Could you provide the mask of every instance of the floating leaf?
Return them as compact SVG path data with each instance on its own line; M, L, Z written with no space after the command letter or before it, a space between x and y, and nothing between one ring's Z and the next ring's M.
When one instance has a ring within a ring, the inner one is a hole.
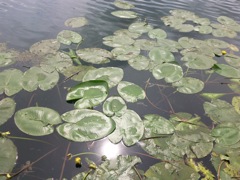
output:
M79 108L82 109L87 108L91 108L98 105L105 100L108 94L108 85L106 81L98 80L91 80L93 81L89 81L83 82L71 88L67 94L66 99L68 101L76 101L74 105L75 108Z
M209 46L211 46L223 49L226 48L230 47L228 46L230 45L226 42L218 39L208 39L207 42Z
M228 25L235 25L238 23L236 21L231 18L224 16L219 16L217 19L217 21L221 23L221 24Z
M101 64L110 62L109 58L112 58L112 54L108 51L104 49L98 48L83 48L85 49L80 49L76 51L76 54L83 60L90 63L97 64Z
M137 48L139 47L128 45L130 46L124 46L115 48L111 51L114 58L121 61L125 61L130 60L130 59L135 57L139 55L140 53L140 48Z
M165 64L161 64L154 67L152 72L154 77L159 80L164 78L167 83L172 83L180 80L183 76L183 71L181 67L181 66L175 64L167 63L163 63Z
M178 30L180 32L190 32L194 30L194 26L190 24L178 24L180 25L176 25L174 28Z
M68 111L61 116L64 121L66 121L67 122L57 127L57 130L59 134L65 138L70 140L79 142L90 141L100 139L107 136L108 135L115 129L115 125L114 121L98 111L85 109L80 109L76 110Z
M173 52L178 52L178 49L182 49L181 45L177 42L173 40L167 39L158 39L158 41L157 41L159 46L160 46L161 49L167 50Z
M21 71L17 69L8 69L1 72L0 73L0 94L4 93L9 96L11 96L17 93L22 90L22 78L23 74L22 71Z
M116 31L115 30L114 35L119 36L127 36L131 38L135 39L141 36L141 34L139 33L131 32L127 29L120 29Z
M83 78L83 81L96 80L103 80L107 82L110 89L111 88L115 86L122 80L124 72L123 71L121 68L113 67L107 67L105 68L100 68L88 71Z
M206 26L210 25L211 22L210 21L208 18L198 18L193 21L193 22L201 25Z
M232 67L228 65L224 64L218 64L218 67L221 69L216 69L215 72L222 76L230 78L240 78L240 70Z
M131 37L124 35L116 35L114 36L108 36L103 38L104 42L103 40L103 44L104 44L111 47L119 47L127 45L130 45L134 43L135 42Z
M68 30L64 30L60 32L59 32L57 36L57 40L61 43L66 45L70 45L72 43L77 43L77 44L81 42L83 40L81 35L73 31Z
M161 49L159 48L155 48L151 50L148 55L149 55L149 58L154 61L154 63L158 64L162 64L163 63L175 61L175 57L174 56L170 51Z
M118 85L117 89L118 91L118 92L123 99L128 102L136 102L141 99L144 99L146 95L143 89L139 86L133 83L125 81L121 81Z
M203 26L196 26L194 27L194 31L197 31L201 34L208 34L212 33L212 29L213 30L211 26L205 25L201 25Z
M229 88L233 91L237 93L240 93L240 79L230 79L231 83L229 84L228 85Z
M38 67L31 67L31 68L24 72L23 76L22 85L25 90L31 92L35 90L39 87L41 90L45 91L53 88L57 83L59 79L59 75L58 72L54 71L50 73L46 72L42 69Z
M227 122L239 122L240 116L240 114L238 114L232 105L225 101L218 99L214 100L211 101L213 102L205 102L203 105L205 112L211 119L213 121L218 123Z
M142 55L139 55L134 58L129 60L128 63L131 67L135 69L140 71L141 70L147 70L150 62L150 59L149 59Z
M140 48L142 50L150 50L157 46L158 46L157 42L152 40L144 39L137 39L134 44L134 46Z
M167 36L167 34L164 30L160 29L153 29L148 32L148 36L153 39L155 38L158 39L165 39Z
M60 48L60 43L56 40L58 39L46 39L48 40L43 40L38 42L34 44L30 47L30 52L38 55L55 54L56 54L59 48Z
M213 29L212 34L214 35L212 36L219 37L226 37L233 38L237 36L237 33L236 32L229 29Z
M35 136L41 136L50 134L54 132L53 124L54 125L56 125L62 122L59 114L55 111L51 109L43 107L30 107L28 108L22 109L16 112L14 118L16 126L23 132L30 135Z
M121 97L117 96L113 96L111 97L110 97L104 102L103 106L103 110L104 114L106 114L108 116L112 116L119 112L121 112L123 110L127 109L126 103L125 102Z
M147 130L152 132L151 133L157 134L160 135L173 134L174 132L174 127L172 123L168 120L161 116L154 114L149 114L144 116L144 125L145 129L149 129Z
M196 13L187 10L179 9L176 9L168 11L174 16L182 18L186 20L193 21L199 18L199 17L194 14Z
M234 96L232 99L232 104L236 111L240 114L240 96Z
M136 23L132 23L129 27L128 30L131 32L137 33L141 34L146 33L151 30L153 29L153 27L145 22L134 22Z
M0 122L0 127L3 124L14 114L15 110L16 104L14 100L10 98L5 98L1 100L0 103L0 115L1 113Z
M180 17L172 16L163 16L165 17L161 17L161 19L164 23L166 26L175 27L184 23L186 20Z
M126 9L130 9L134 8L134 5L128 2L116 0L115 2L114 0L114 5L119 8Z
M85 172L83 172L73 177L72 180L83 180L86 176L88 180L89 179L100 180L106 179L111 180L121 180L125 179L129 180L138 179L140 174L136 173L135 166L136 165L139 163L141 163L141 159L139 157L135 156L131 156L127 155L128 156L119 155L116 159L108 160L108 159L100 164L97 168L93 173L89 173L89 170Z
M70 66L72 66L72 61L70 57L64 53L58 52L57 54L53 55L54 54L49 54L45 56L43 60L41 61L40 65L43 70L48 72L50 73L56 70L56 71L60 72L64 69Z
M133 11L121 10L122 11L118 10L120 11L115 11L111 12L111 14L117 17L127 19L133 19L138 17L138 14L137 13Z
M70 18L66 20L64 24L66 25L64 26L70 26L68 27L76 28L84 26L88 24L88 20L84 17L73 17L75 18Z
M179 81L173 83L172 85L176 87L177 87L177 91L185 94L192 94L200 92L204 88L204 84L201 80L194 78L189 77L185 77L183 78Z
M237 68L240 68L240 57L236 55L232 54L226 54L224 57L225 61L230 65Z
M1 138L0 136L0 155L1 153L0 160L0 174L4 174L11 173L13 168L14 168L17 158L17 149L16 147L11 140L6 138ZM4 177L4 178L0 176L0 179L3 180L8 179Z
M111 142L116 143L120 142L121 140L121 138L126 146L131 146L138 142L142 137L144 132L144 127L143 122L139 116L135 111L126 109L128 110L124 110L118 113L117 116L114 116L111 118L115 121L116 125L116 129L113 133L108 136L108 138Z
M200 174L199 176L198 172L194 171L194 169L182 162L174 163L160 162L162 163L158 163L152 166L145 172L145 176L149 179L153 180L164 179L169 179L170 176L172 180L173 179L183 179L188 180L193 179L191 180L196 180L200 178Z
M4 67L12 64L15 63L14 57L16 57L12 54L14 53L8 52L0 52L0 67Z
M223 93L201 93L200 95L205 98L209 100L218 99L223 96L227 94Z

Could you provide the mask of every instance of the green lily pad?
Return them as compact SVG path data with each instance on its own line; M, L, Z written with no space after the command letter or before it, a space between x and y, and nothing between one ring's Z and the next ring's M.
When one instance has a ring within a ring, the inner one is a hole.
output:
M105 68L101 68L90 70L86 73L82 80L82 81L97 80L103 80L107 82L109 87L110 88L111 88L115 86L122 80L124 72L123 71L121 68L113 67L107 67Z
M182 49L182 46L176 41L168 39L158 39L158 47L159 45L161 49L166 50L173 52L178 52L179 49Z
M194 78L189 77L185 77L183 78L179 81L173 83L172 85L176 87L177 87L177 91L185 94L194 94L200 92L204 88L204 84L201 80Z
M134 19L138 17L138 14L137 13L133 11L123 10L117 10L119 11L115 11L111 12L112 15L120 18L129 19Z
M215 72L222 76L230 78L240 78L240 70L225 64L218 64L216 65L220 68L218 69L216 69Z
M180 17L172 16L165 16L161 17L161 19L165 25L166 26L175 27L184 23L185 21L186 23L186 20Z
M149 129L147 130L152 132L151 133L157 134L160 135L173 134L175 130L174 127L174 125L168 120L161 116L154 114L149 114L144 116L144 125L145 129Z
M98 105L105 100L108 94L108 85L106 81L98 80L91 80L93 81L89 81L83 82L71 88L67 94L66 99L68 101L70 101L77 100L74 105L75 108L83 109L86 108L91 108Z
M46 39L48 40L43 40L38 42L34 44L30 47L30 52L35 54L37 55L41 55L43 56L47 54L56 54L60 47L60 44L57 39Z
M83 48L85 49L80 49L76 51L76 54L83 60L90 63L97 64L101 64L110 62L109 58L112 58L112 56L111 52L108 51L104 49L98 48Z
M163 63L165 64L161 64L154 67L152 73L155 78L159 80L164 78L167 83L172 83L180 80L183 76L183 71L181 67L181 66L175 64L167 63Z
M43 70L48 72L51 73L56 70L56 71L60 72L66 68L73 65L72 61L70 57L64 53L59 52L56 54L50 54L46 55L42 61L41 60L40 66Z
M194 31L196 31L200 33L201 34L208 34L212 33L213 30L211 26L206 25L202 25L200 26L196 26L194 27Z
M229 29L224 28L222 29L218 28L220 29L213 29L212 34L213 36L218 37L224 37L235 38L237 35L238 34L234 31Z
M187 10L179 9L176 9L168 11L174 16L179 17L186 20L193 21L197 19L198 19L200 18L196 15L194 14L196 13Z
M139 33L131 32L127 29L120 29L116 31L115 30L114 35L119 36L127 36L133 39L135 39L141 36L141 34Z
M112 116L123 110L126 110L127 108L125 101L120 97L118 96L111 96L113 97L109 97L104 103L103 106L103 110L104 114L106 114L108 116Z
M149 55L149 58L154 61L155 64L161 64L165 62L165 63L167 62L171 62L175 61L175 57L174 56L170 51L161 49L159 48L155 48L151 50L148 55Z
M157 42L153 40L143 39L138 39L134 42L134 46L140 48L141 50L145 50L149 51L155 47L159 46L158 45L158 44Z
M15 110L16 104L14 100L10 98L5 98L1 100L0 103L0 115L1 113L0 122L0 127L3 124L14 114Z
M203 26L207 26L211 24L210 20L207 18L198 18L193 21L193 22L197 24L199 24Z
M240 114L240 96L234 96L232 99L232 104L236 111Z
M158 39L165 39L167 36L167 34L164 30L160 29L153 29L148 32L148 36L153 39L155 38Z
M73 31L68 30L64 30L60 32L59 32L57 36L57 40L61 43L66 45L70 45L72 43L77 43L77 44L81 42L82 42L83 39L81 35Z
M224 25L235 25L238 23L236 21L231 18L230 18L226 16L219 16L217 19L217 21Z
M0 67L4 67L12 64L15 63L14 57L16 57L10 52L0 52Z
M82 109L79 109L75 110L69 111L61 115L62 119L67 123L62 124L57 127L57 132L62 136L67 139L74 141L80 142L96 140L103 138L110 134L115 128L115 122L110 118L109 118L100 112L94 110Z
M237 93L240 93L240 79L230 79L231 83L229 84L228 85L229 88L233 91Z
M0 174L2 174L11 173L13 168L14 168L17 158L17 149L16 147L11 140L6 138L1 138L0 136L0 155L1 153L0 160ZM0 176L0 179L3 180L8 179L4 177L4 178Z
M119 8L124 9L131 9L135 7L134 5L128 2L117 0L115 2L114 0L114 5Z
M125 46L114 48L111 52L113 56L116 60L122 61L126 61L131 59L139 55L140 53L140 48L137 48L139 47L128 45L130 46Z
M42 136L50 134L54 132L54 128L53 125L56 125L62 122L61 119L60 115L54 110L48 108L42 107L31 107L23 109L22 109L16 112L14 118L16 126L23 132L30 135L35 136Z
M224 57L225 61L230 65L237 68L240 68L240 57L236 55L232 54L226 54Z
M92 66L78 65L80 66L70 66L66 68L64 68L61 72L67 79L71 79L75 81L82 81L82 80L86 73L90 70L94 70L95 68Z
M147 70L150 62L150 59L149 59L142 55L139 55L134 58L129 60L128 63L131 67L135 69L140 71L141 70Z
M132 23L129 27L128 30L131 32L137 33L141 34L146 33L151 30L153 29L153 27L147 23L145 22L134 22L136 23Z
M211 46L223 49L226 48L230 47L229 46L229 43L226 42L218 39L208 39L206 40L209 46Z
M208 100L218 99L223 96L227 94L224 93L201 93L200 95Z
M130 45L134 43L135 42L131 37L124 35L116 35L114 36L108 36L103 38L104 42L103 40L103 44L104 44L111 47L119 47L127 45Z
M21 71L17 69L8 69L1 72L0 73L0 94L4 93L9 96L11 96L17 93L22 90L22 78L23 74L22 71Z
M190 24L178 24L180 25L176 25L174 28L178 30L180 32L190 32L194 30L194 26Z
M119 86L117 88L118 92L123 99L128 102L137 102L138 100L145 99L146 95L144 90L139 86L133 83L125 81L121 81L118 85Z
M31 67L31 68L24 72L23 77L22 83L22 87L27 91L31 92L35 90L39 87L41 90L45 91L53 88L57 83L59 79L59 75L58 72L54 71L50 73L46 72L41 68L37 67Z
M70 18L66 20L64 24L66 25L64 26L73 27L71 28L76 28L84 26L88 24L88 20L84 17L73 17L75 18Z
M123 143L127 146L131 146L138 142L142 137L144 132L144 127L143 122L139 116L135 111L126 109L128 110L124 110L118 113L117 116L113 116L112 118L115 122L116 124L116 128L114 132L108 136L108 138L111 142L115 143L119 143L122 139L123 141Z

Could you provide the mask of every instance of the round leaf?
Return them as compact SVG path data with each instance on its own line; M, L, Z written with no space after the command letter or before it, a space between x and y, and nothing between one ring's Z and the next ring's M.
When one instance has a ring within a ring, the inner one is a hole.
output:
M108 36L103 38L104 42L103 40L103 44L104 44L111 47L119 47L127 45L130 45L134 43L135 42L131 37L124 35L116 35L114 36Z
M88 20L84 17L73 17L75 18L70 18L66 20L64 24L66 25L64 26L70 26L68 27L76 28L84 26L88 24Z
M60 47L60 43L55 39L46 39L48 40L43 40L38 42L34 44L30 47L30 52L38 55L55 54L57 53L57 51Z
M113 120L107 117L103 114L97 111L93 110L81 109L77 109L79 110L73 110L65 113L61 116L63 120L67 122L57 127L57 130L59 134L65 138L70 140L79 142L90 141L100 139L107 136L108 135L115 129L115 124Z
M75 32L68 30L64 30L60 32L59 32L57 36L57 40L61 43L66 45L70 45L72 43L80 43L82 40L82 36L79 34Z
M4 124L14 113L16 105L15 101L13 99L9 98L5 98L1 100L0 103L0 115L1 113L0 121L0 125Z
M30 135L35 136L40 136L47 135L53 133L54 130L53 125L55 125L61 123L61 119L59 114L55 111L51 109L43 107L31 107L23 109L22 109L16 112L14 118L16 126L23 132Z
M133 32L141 34L145 33L153 29L153 27L145 22L134 22L136 23L132 23L129 27L128 30L131 32Z
M16 57L10 52L0 52L0 67L4 67L12 64L16 61L12 58Z
M133 83L125 81L121 81L118 85L117 89L118 91L118 92L123 99L128 102L136 102L141 99L144 99L146 95L144 90L139 86Z
M153 29L148 32L148 36L153 39L155 38L158 39L163 39L167 37L167 34L164 30L160 29Z
M140 55L138 55L138 56L134 58L129 60L128 63L131 67L135 69L141 71L139 70L144 70L148 69L148 68L150 61L149 59L144 56Z
M138 14L133 11L122 10L120 11L115 11L111 12L111 14L117 17L127 19L133 19L138 17Z
M137 48L139 47L128 45L130 46L124 46L115 48L111 51L114 58L121 61L125 61L130 60L130 59L135 57L139 55L140 53L140 48Z
M134 5L128 2L127 2L116 0L115 2L114 0L114 5L119 8L124 9L130 9L134 8Z
M225 77L232 78L240 78L240 70L232 67L228 65L224 64L217 64L218 67L220 67L215 70L216 72L217 73Z
M236 55L232 54L226 54L224 57L225 61L230 65L237 68L240 68L240 57Z
M103 106L103 110L104 114L106 114L108 116L112 116L121 111L127 109L127 107L125 102L121 97L115 96L111 96L113 97L109 97L104 103Z
M159 48L156 48L152 49L149 53L149 58L158 64L162 64L164 62L170 62L175 61L175 57L174 56L170 51L161 49Z

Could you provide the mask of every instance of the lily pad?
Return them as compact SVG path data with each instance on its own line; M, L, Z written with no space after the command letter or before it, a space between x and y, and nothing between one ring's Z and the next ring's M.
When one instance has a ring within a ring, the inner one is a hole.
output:
M26 71L23 75L22 86L25 90L31 92L35 90L39 87L41 90L45 91L53 88L57 83L59 79L59 75L58 72L54 71L50 73L43 71L43 69L39 67L32 67Z
M240 96L234 96L232 99L232 104L236 111L240 114Z
M122 61L126 61L139 55L140 53L140 49L139 47L128 45L130 46L125 46L114 48L111 52L113 56L116 60Z
M140 48L141 50L145 50L149 51L155 47L159 46L158 45L158 44L157 42L153 40L143 39L138 39L134 42L134 46Z
M12 64L15 63L14 57L16 56L14 55L10 52L0 52L0 67L4 67Z
M135 111L126 109L128 110L120 111L117 116L113 116L112 118L115 122L116 124L116 128L114 132L108 136L108 138L111 142L115 143L119 143L122 139L123 141L123 143L127 146L131 146L138 142L142 137L144 132L144 127L143 122L139 116Z
M117 88L118 92L123 99L128 102L137 102L138 100L145 99L146 95L144 90L139 86L133 83L125 81L121 81L118 85L119 86Z
M215 72L222 76L230 78L240 78L240 70L225 64L217 64L217 65L219 68L215 70Z
M149 58L154 61L155 64L161 64L165 62L165 63L167 62L171 62L175 61L175 57L174 56L170 51L161 49L159 48L155 48L151 50L148 55L149 55Z
M232 54L226 54L224 57L225 61L230 65L237 68L240 68L240 57L236 55Z
M62 118L66 123L63 124L57 127L57 130L60 135L67 139L74 141L80 142L96 140L100 139L107 136L108 135L115 129L115 122L110 118L99 112L94 110L82 109L78 109L76 110L68 111L61 116Z
M9 96L11 96L17 93L22 90L22 79L23 75L22 71L21 71L17 69L8 69L1 72L0 73L0 94L4 93Z
M238 23L236 21L231 18L230 18L226 16L219 16L217 19L217 21L224 25L235 25Z
M174 28L178 30L180 32L190 32L194 30L194 26L190 24L178 24L180 25L176 25Z
M189 77L186 77L182 78L182 79L178 81L173 83L172 85L176 87L177 87L177 91L185 94L194 94L200 92L204 88L204 84L201 80L194 78Z
M230 79L231 83L230 81L230 84L228 84L228 87L233 91L237 93L240 93L240 79Z
M138 17L138 14L137 13L133 11L123 10L118 10L120 11L115 11L111 12L112 15L120 18L129 19L134 19Z
M5 98L1 100L0 103L0 115L1 113L0 122L0 127L3 124L14 114L15 110L16 104L14 100L10 98Z
M132 23L129 27L128 30L131 32L137 33L141 34L146 33L151 30L153 29L153 27L147 23L145 22L134 22L136 23Z
M160 29L153 29L148 32L148 36L153 39L155 38L158 39L165 39L167 36L167 34L164 30Z
M108 36L103 38L104 42L103 40L103 44L104 44L111 47L119 47L127 45L130 45L134 43L135 42L131 37L124 35L116 35L114 36Z
M88 20L84 17L73 17L75 18L70 18L66 20L64 24L66 25L64 26L73 27L71 28L76 28L84 26L88 24Z
M48 40L43 40L38 42L34 44L30 47L30 52L35 54L45 56L43 55L50 54L56 54L60 47L60 44L57 39L46 39Z
M167 63L163 63L165 64L161 64L154 67L152 72L154 77L159 80L164 78L167 83L172 83L180 80L183 76L183 71L181 67L181 66L175 64Z
M121 97L117 96L111 96L113 97L109 97L104 103L103 106L103 110L104 114L106 114L108 116L112 116L123 110L127 109L126 103L125 102Z
M1 138L0 136L0 155L1 153L0 160L0 174L4 174L11 173L13 168L14 168L17 158L17 149L16 147L11 140L6 138ZM0 179L3 180L8 179L6 178L2 178L0 175Z
M91 108L98 105L105 100L108 94L108 85L106 81L98 80L91 80L93 81L89 81L83 82L71 88L67 94L66 99L68 101L70 101L77 100L74 105L75 108L83 109L87 108Z
M119 36L127 36L133 39L135 39L141 36L141 34L139 33L131 32L127 29L120 29L116 31L115 30L114 35Z
M128 63L131 67L135 69L140 71L141 70L147 70L150 62L150 59L149 59L142 55L139 55L134 58L129 60Z
M61 43L66 45L70 45L72 43L77 43L77 44L81 42L82 42L83 39L81 35L73 31L68 30L64 30L60 32L59 32L57 36L57 40Z
M178 52L179 49L182 49L182 46L176 41L168 39L158 39L158 41L157 41L159 46L160 46L161 49L167 50L173 52Z
M201 93L200 95L205 98L209 100L218 99L223 96L227 94L221 93Z
M104 49L98 48L83 48L85 49L80 49L76 51L76 54L83 60L90 63L97 64L102 64L110 62L109 58L112 58L112 56L111 52L108 51Z
M223 49L226 48L230 47L228 46L230 45L226 42L218 39L208 39L207 42L209 46L211 46Z
M208 34L212 33L212 29L213 30L211 26L205 25L201 25L203 26L196 26L194 27L194 31L197 31L201 34Z
M23 132L30 135L35 136L42 136L50 134L54 132L54 128L53 125L56 125L62 122L60 116L56 111L49 108L41 107L30 107L28 108L22 109L16 112L14 118L16 126Z
M123 71L121 68L113 67L107 67L105 68L100 68L92 70L89 70L85 75L82 80L82 81L97 80L103 80L107 82L110 89L111 88L115 86L122 80L124 72Z
M115 2L114 0L114 5L119 8L124 9L131 9L135 7L134 5L128 2L117 0Z

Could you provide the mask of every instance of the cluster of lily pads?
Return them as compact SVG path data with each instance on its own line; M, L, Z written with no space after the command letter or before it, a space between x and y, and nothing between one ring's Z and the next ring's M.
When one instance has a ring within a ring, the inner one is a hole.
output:
M180 93L189 94L199 93L203 90L206 83L188 74L189 69L196 72L201 71L211 74L216 73L226 78L230 79L228 85L236 94L240 94L240 57L233 53L239 49L234 45L219 39L209 39L203 40L186 37L182 37L177 40L167 39L167 32L159 28L155 28L146 22L135 21L125 29L116 30L113 34L103 38L103 44L112 48L111 52L102 48L79 48L84 38L77 32L70 30L62 30L55 39L43 40L32 45L27 53L38 57L39 61L38 65L33 66L24 71L14 68L6 69L6 67L14 64L22 53L5 48L1 48L0 57L0 66L5 68L0 74L0 94L11 96L23 90L33 92L39 88L44 91L51 89L57 85L61 74L66 77L65 81L71 79L77 82L77 85L69 89L66 96L66 101L74 104L74 110L66 112L61 115L54 110L47 107L28 107L15 112L16 102L8 96L0 101L0 126L8 121L13 115L16 126L23 132L32 136L41 136L53 133L55 128L61 136L72 141L80 142L93 141L106 137L113 143L123 142L127 147L139 143L144 150L152 156L163 161L152 166L144 173L138 173L134 166L142 161L139 157L131 156L119 156L114 167L109 166L110 160L105 161L94 169L93 173L83 172L77 175L72 179L117 179L121 178L136 179L143 175L147 179L155 179L172 177L172 179L197 179L201 176L206 179L215 179L214 175L197 160L211 155L213 164L217 172L218 178L227 179L234 177L240 177L240 161L239 157L240 149L240 96L233 96L232 104L219 99L225 93L201 93L203 97L211 100L203 103L203 108L212 121L213 127L209 127L200 120L204 117L181 112L171 114L168 118L155 114L148 114L141 118L134 110L128 109L127 103L134 103L144 99L146 94L142 87L134 83L122 80L125 72L119 67L107 67L95 68L93 64L106 64L112 61L127 61L132 68L139 71L150 71L155 79L167 84ZM220 24L212 24L209 19L199 17L193 13L185 10L171 10L171 16L162 17L164 24L175 28L182 32L198 31L203 34L211 33L217 37L235 37L239 31L240 25L230 18L221 15L217 20ZM11 173L16 160L17 150L13 143L4 133L0 133L0 168L0 179L5 179L1 174ZM130 11L135 6L130 3L116 0L114 4L117 8L125 9L112 12L114 16L133 19L138 17L137 13ZM74 28L79 28L89 23L85 17L77 17L66 20L65 25ZM112 88L117 88L118 95L108 96ZM61 50L61 44L70 47L68 52ZM102 112L93 109L102 104ZM189 25L184 22L192 21L198 26ZM77 44L76 50L71 49L71 44ZM177 59L175 54L180 54L183 58ZM220 59L225 60L227 64L219 63Z

